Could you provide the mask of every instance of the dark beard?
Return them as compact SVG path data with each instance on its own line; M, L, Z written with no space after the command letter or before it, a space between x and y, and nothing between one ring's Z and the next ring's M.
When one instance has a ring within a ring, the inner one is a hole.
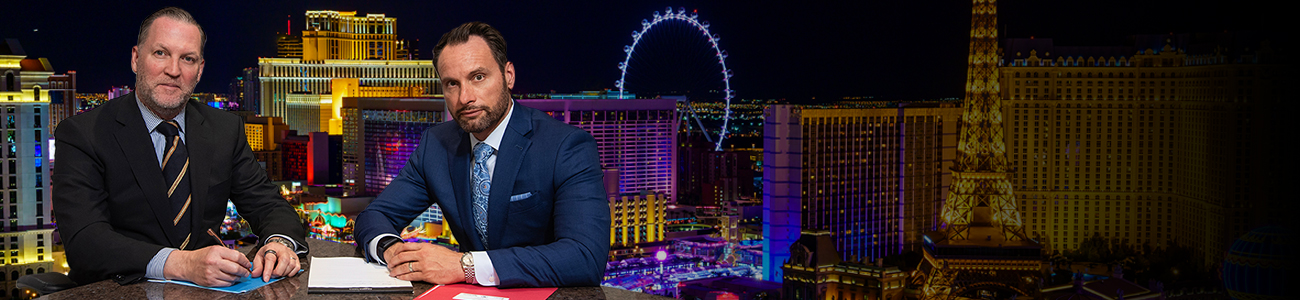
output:
M473 107L468 106L460 108L453 116L458 125L467 132L472 133L478 133L488 129L488 128L498 124L504 116L512 101L509 96L509 90L504 86L501 93L498 97L497 105L490 107L481 106ZM484 117L477 120L465 120L459 117L463 111L474 108L484 110Z

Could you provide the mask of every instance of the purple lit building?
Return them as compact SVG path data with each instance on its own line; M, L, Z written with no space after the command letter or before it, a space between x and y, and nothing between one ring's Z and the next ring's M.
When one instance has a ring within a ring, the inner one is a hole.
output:
M674 130L677 125L676 102L672 99L519 99L517 103L546 112L556 119L578 127L592 134L596 141L602 168L619 170L618 190L607 192L618 194L639 192L645 190L660 192L668 196L671 202L675 201L677 174L674 167L677 159L676 147L677 135Z
M405 165L410 155L418 146L424 130L447 119L443 100L438 98L418 97L387 98L369 97L344 97L341 112L343 119L343 149L342 154L343 182L348 194L374 196L379 194L398 174ZM441 211L435 203L413 223L442 223Z
M919 250L921 233L938 229L938 220L950 175L947 171L955 154L956 126L961 109L947 103L898 104L888 107L865 109L834 109L787 105L773 105L765 112L763 196L764 280L782 281L781 267L790 256L789 247L799 238L801 230L823 230L828 232L841 259L867 262L900 253L907 248Z

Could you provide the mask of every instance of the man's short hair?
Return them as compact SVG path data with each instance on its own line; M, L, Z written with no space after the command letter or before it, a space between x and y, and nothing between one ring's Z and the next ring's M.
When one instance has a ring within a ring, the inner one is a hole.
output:
M433 60L436 65L443 49L448 46L459 45L467 42L471 36L477 36L484 39L488 45L495 60L502 71L508 61L507 56L507 46L504 38L499 31L487 24L482 22L469 22L461 25L443 35L435 47L433 55Z
M189 24L196 26L199 30L201 34L201 40L199 56L202 57L207 38L206 34L194 18L186 11L180 8L174 7L167 7L153 13L142 22L138 33L137 42L137 46L143 45L147 37L148 32L155 20L161 17L167 17Z

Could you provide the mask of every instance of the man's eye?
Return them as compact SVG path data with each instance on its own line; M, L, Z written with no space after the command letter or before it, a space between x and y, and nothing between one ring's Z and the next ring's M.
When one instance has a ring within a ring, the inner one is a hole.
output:
M155 50L153 53L154 55L161 56L165 53L164 52L160 50Z
M479 74L474 77L475 80L481 80L485 79L485 76L481 74Z
M196 60L192 57L186 57L183 59L187 62L195 62Z

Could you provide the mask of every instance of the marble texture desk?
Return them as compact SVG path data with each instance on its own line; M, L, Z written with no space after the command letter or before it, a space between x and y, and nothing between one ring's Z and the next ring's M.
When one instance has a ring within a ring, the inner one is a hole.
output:
M284 279L280 281L246 293L234 294L178 285L147 282L121 286L109 280L101 281L44 296L38 299L60 300L83 299L170 299L220 300L267 299L273 300L284 299L411 299L434 286L424 282L414 282L414 294L391 293L387 294L307 294L307 281L310 274L310 264L304 260L302 268L307 271L298 276ZM670 298L606 287L564 287L557 290L549 299L608 299L612 300L633 299L672 299ZM360 255L354 246L309 238L308 243L311 250L311 255L317 257L356 257Z

